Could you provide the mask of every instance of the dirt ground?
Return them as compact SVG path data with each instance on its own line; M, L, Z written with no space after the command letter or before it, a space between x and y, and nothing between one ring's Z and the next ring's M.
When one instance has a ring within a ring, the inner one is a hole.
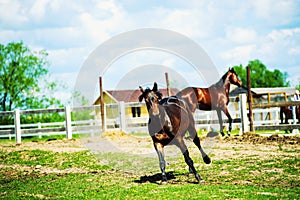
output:
M121 132L109 132L101 134L102 136L78 139L66 140L68 139L60 140L24 142L19 145L12 143L0 143L0 150L6 152L29 150L39 150L52 151L56 153L61 153L65 152L70 153L86 150L88 150L95 154L103 154L107 153L108 156L99 160L100 165L110 165L110 162L117 163L116 169L122 169L129 173L135 172L136 167L143 166L143 162L144 158L154 158L155 162L157 159L157 155L153 147L151 138L149 136L139 137L132 136ZM212 159L212 163L219 160L242 159L247 159L250 157L257 157L263 160L269 160L275 157L283 157L288 151L290 156L300 158L300 135L296 136L286 137L275 135L264 137L254 134L248 133L241 136L232 136L223 138L218 136L214 137L204 137L200 138L204 150ZM27 173L34 171L38 171L43 174L49 174L54 173L58 174L75 173L88 173L89 170L73 168L62 170L50 167L37 165L38 166L21 166L17 164L13 165L0 164L0 169L11 168L21 170ZM165 148L166 161L173 159L182 158L180 150L175 145L170 145ZM110 152L115 153L123 153L134 156L135 160L127 160L131 162L132 166L128 166L122 161L115 160L116 156L111 158ZM200 156L199 150L193 143L191 139L185 138L185 141L190 153L191 157L195 158ZM199 167L200 163L194 162L195 167ZM9 170L5 173L12 173ZM152 166L157 169L156 165Z
M73 152L85 150L89 150L95 153L104 152L121 152L129 154L137 154L147 156L156 156L150 137L137 137L128 135L119 131L117 132L110 132L104 133L100 136L91 138L87 138L67 140L68 139L60 140L55 140L39 142L25 142L20 145L9 143L0 144L0 148L5 151L28 150L33 150L35 149L58 152ZM275 155L282 149L296 151L295 156L299 156L300 152L300 135L292 136L282 136L276 135L268 136L261 136L251 133L246 133L241 136L232 136L223 138L218 136L214 137L202 137L201 140L202 145L207 154L214 154L216 159L220 158L233 157L244 155L255 154L255 155L266 154L269 156ZM166 148L165 152L167 156L177 156L181 154L179 150L176 146L172 145ZM193 143L191 139L185 139L185 140L190 152L196 152L199 154L198 150Z

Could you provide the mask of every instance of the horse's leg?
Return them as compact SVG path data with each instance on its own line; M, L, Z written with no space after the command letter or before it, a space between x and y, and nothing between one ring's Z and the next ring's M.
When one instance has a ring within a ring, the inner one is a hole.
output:
M232 118L229 112L227 107L225 107L224 113L225 113L228 119L229 123L229 129L228 134L230 137L230 135L232 128ZM222 118L221 119L222 121Z
M201 153L203 160L206 164L210 164L211 163L211 159L209 157L204 151L202 148L200 141L200 140L194 127L193 128L193 123L189 128L188 130L190 134L193 139L194 144L197 146Z
M280 107L280 116L281 124L283 124L283 115L284 111L283 113L283 107Z
M220 127L220 132L222 136L226 136L225 135L223 131L223 123L222 119L221 110L217 109L217 113Z
M160 168L162 173L162 181L163 183L167 182L167 178L165 170L165 164L164 153L164 149L163 145L159 143L155 143L154 146L156 151L158 155Z
M280 110L280 114L281 124L288 124L288 117L287 112L290 110L283 108L285 107L281 107ZM285 133L289 133L290 130L285 130ZM283 121L284 119L284 123Z
M285 113L285 124L289 124L288 120L291 119L293 119L292 109L291 111L290 109L286 111L288 112ZM291 133L292 133L292 129L289 129L288 132Z
M176 144L180 149L183 154L186 164L189 166L190 171L192 171L192 172L199 183L202 183L203 181L200 176L197 172L194 166L193 160L190 158L188 149L187 149L186 145L185 145L183 140L182 137L178 137L180 138L177 138L177 140Z

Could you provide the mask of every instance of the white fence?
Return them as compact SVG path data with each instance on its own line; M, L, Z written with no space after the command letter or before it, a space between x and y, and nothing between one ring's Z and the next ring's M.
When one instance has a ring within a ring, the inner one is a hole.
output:
M65 108L32 110L18 110L7 112L0 112L0 116L14 116L14 124L8 125L0 126L0 138L11 138L15 137L17 143L21 143L21 138L29 136L37 136L41 137L47 135L65 134L68 139L72 139L72 134L89 134L94 135L101 134L102 127L100 117L100 106L73 107L66 106ZM125 113L126 108L133 106L142 107L145 103L126 103L122 102L118 104L110 104L105 106L105 111L110 108L115 108L115 112L116 117L112 118L105 118L105 130L121 130L128 133L133 132L148 132L147 126L148 122L148 117L133 117ZM229 111L233 119L233 129L238 129L242 133L248 131L248 112L246 104L246 97L241 94L239 103L233 102L229 102ZM254 109L254 125L259 127L263 125L276 126L280 124L279 113L279 108L268 108L266 109ZM201 111L197 110L194 114L196 130L203 129L209 131L211 128L219 130L219 123L216 111ZM65 116L65 121L63 122L27 124L20 124L20 115L33 114L55 113L55 112ZM88 111L88 117L82 120L72 121L71 116L80 111ZM224 126L228 126L228 122L227 118L224 114L222 115Z
M4 125L0 126L0 138L10 138L15 137L17 143L21 143L21 137L37 136L41 137L44 135L51 135L66 134L67 139L71 139L73 133L88 133L93 134L99 131L101 128L99 120L95 120L92 115L90 119L77 121L71 121L71 113L74 112L94 110L98 110L101 108L98 106L94 106L78 107L70 108L68 105L64 108L52 108L48 109L26 110L18 110L6 112L0 112L0 117L7 116L13 116L14 120L14 125ZM21 124L21 115L38 114L44 114L46 113L61 113L64 115L65 121L63 122L43 123L39 122L36 124Z

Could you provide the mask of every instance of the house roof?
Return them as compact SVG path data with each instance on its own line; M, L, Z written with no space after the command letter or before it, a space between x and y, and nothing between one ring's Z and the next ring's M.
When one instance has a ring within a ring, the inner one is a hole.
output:
M103 91L107 94L112 97L115 101L120 102L122 101L127 103L132 102L138 102L138 98L141 94L141 92L138 88L137 90L111 90ZM178 93L180 91L176 88L171 88L170 91L171 95L174 95ZM167 89L165 88L163 89L159 89L159 90L163 95L163 97L167 97ZM100 95L95 102L94 104L99 101L100 97Z
M258 94L274 93L275 92L286 92L286 95L289 96L294 95L296 91L297 90L293 87L279 87L275 88L252 88L252 92L253 91Z
M248 89L246 87L242 86L241 87L237 87L230 91L229 96L232 97L238 96L240 94L246 94L248 93ZM251 91L251 92L254 96L256 93L252 90Z
M281 92L286 92L286 94L287 96L294 95L296 91L296 89L291 87L278 87L276 88L251 88L251 92L252 94L260 96L263 95L270 93ZM247 88L243 86L242 87L238 87L231 91L229 95L230 96L238 96L240 94L247 93Z

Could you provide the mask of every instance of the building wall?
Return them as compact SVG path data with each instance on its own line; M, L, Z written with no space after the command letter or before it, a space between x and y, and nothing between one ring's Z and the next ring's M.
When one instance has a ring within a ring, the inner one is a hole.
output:
M119 112L118 107L111 107L107 108L106 109L106 117L109 119L117 118L119 116ZM105 92L103 97L105 105L106 104L114 104L118 103L108 95ZM146 117L148 116L148 112L146 107L145 105L140 107L140 117ZM130 107L126 107L125 109L125 113L128 118L129 118L133 116L132 112L132 108ZM97 111L96 113L96 117L97 119L100 118L100 111ZM94 104L96 105L100 105L100 97Z

